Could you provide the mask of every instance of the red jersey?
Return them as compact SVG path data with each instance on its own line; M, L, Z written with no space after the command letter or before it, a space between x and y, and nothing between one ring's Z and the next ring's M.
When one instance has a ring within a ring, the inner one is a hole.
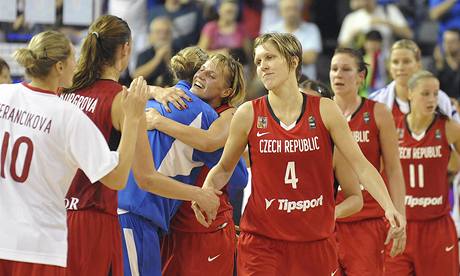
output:
M406 115L401 111L401 110L395 98L392 109L392 114L395 122L397 122Z
M223 193L220 197L220 204L216 218L213 222L209 228L204 227L196 220L194 212L191 207L191 202L187 201L184 201L172 220L170 225L171 229L184 232L213 232L217 228L222 227L222 225L233 219L233 209L230 203L228 194L226 189L221 190ZM194 185L200 187L202 187L207 176L210 170L208 167L204 166L201 170L198 176ZM219 114L232 107L227 104L224 104L214 110Z
M113 126L112 122L111 111L112 103L115 96L122 90L122 86L117 82L110 80L99 80L90 86L75 92L61 95L61 98L78 106L94 123L102 133L109 145L109 148L113 151L117 150L121 135ZM73 211L93 208L117 216L117 192L107 187L100 182L92 184L82 170L78 170L73 180L66 197L66 202L69 202L67 209Z
M270 106L267 96L252 101L254 112L254 120L248 137L248 141L252 175L252 192L241 221L241 227L242 231L267 237L273 239L289 241L314 241L328 238L334 230L334 194L332 156L333 152L332 140L324 124L320 114L320 97L302 95L304 99L301 115L293 127L288 130L282 126Z
M376 123L374 112L376 102L362 98L361 105L353 115L348 123L353 135L361 150L369 162L379 171L381 171L381 154L382 156L379 134L379 130ZM341 222L352 221L356 221L371 218L384 217L384 211L377 202L370 194L367 190L362 190L363 201L364 203L362 210L352 216L337 220ZM342 202L344 199L343 191L339 191L337 197L337 203Z
M449 213L450 209L448 198L448 189L447 170L450 154L450 149L445 132L447 118L437 114L432 123L426 131L424 136L419 140L415 139L412 135L408 127L405 116L400 120L397 125L400 134L399 145L400 158L406 185L406 195L405 200L407 220L427 220L440 217Z

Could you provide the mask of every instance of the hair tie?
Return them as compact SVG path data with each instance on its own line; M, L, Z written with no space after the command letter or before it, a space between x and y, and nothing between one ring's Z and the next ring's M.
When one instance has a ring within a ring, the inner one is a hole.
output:
M92 32L91 34L95 35L98 40L99 36L98 32L94 32L96 31Z

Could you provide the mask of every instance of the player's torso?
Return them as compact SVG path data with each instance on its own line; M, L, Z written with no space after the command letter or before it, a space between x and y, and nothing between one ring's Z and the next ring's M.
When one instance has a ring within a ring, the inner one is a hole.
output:
M379 171L381 167L381 151L379 133L374 113L375 103L374 101L362 98L362 103L355 113L353 114L348 122L352 134L364 155L371 164ZM350 221L355 221L364 219L382 217L384 214L383 210L368 192L360 184L362 191L364 205L361 211L354 215L343 219L337 220L343 222ZM337 197L337 203L344 201L344 195L340 188Z
M407 122L404 116L397 124L399 136L399 150L401 163L406 186L406 196L405 200L406 208L406 212L408 220L424 220L439 217L448 213L450 208L448 201L447 169L450 155L450 149L447 140L445 129L447 119L441 116L437 115L434 121L426 131L424 136L415 139L410 132L407 126Z
M332 142L328 132L323 123L319 110L320 97L304 97L304 107L300 118L292 129L287 130L282 127L268 104L268 96L253 101L254 115L253 125L248 138L252 177L252 193L242 219L242 230L281 240L302 241L319 240L327 237L332 233L334 212L332 158Z
M111 114L112 104L115 97L122 89L120 84L111 80L97 80L95 83L88 87L80 90L73 93L61 95L63 99L74 104L82 110L94 123L99 129L107 141L111 150L116 151L122 134L113 127ZM72 182L72 184L67 194L66 199L69 203L67 209L73 211L93 208L116 216L117 204L117 192L105 186L100 181L92 184L82 170L78 170Z

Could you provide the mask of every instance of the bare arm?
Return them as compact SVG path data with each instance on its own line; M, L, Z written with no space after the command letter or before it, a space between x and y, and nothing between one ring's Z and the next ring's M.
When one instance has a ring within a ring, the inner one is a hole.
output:
M450 11L451 8L455 5L456 1L457 0L445 0L445 1L438 5L430 9L429 13L430 19L434 20L438 20L445 14Z
M194 148L204 152L213 152L223 147L228 137L231 120L235 112L235 108L231 108L221 113L219 118L213 122L208 130L193 127L181 124L163 116L155 110L149 110L147 115L149 120L148 129L156 129L169 135L177 139Z
M355 173L352 172L352 169L340 152L341 151L335 150L334 153L334 170L335 176L339 183L345 198L340 204L336 205L335 212L335 218L342 218L350 216L358 212L362 209L363 205L363 200L362 195L359 184L359 180Z
M458 154L460 154L460 124L452 120L449 120L446 125L446 133L449 144L453 144L456 152Z
M231 176L234 169L246 147L248 140L248 135L252 125L253 117L253 110L251 102L247 102L238 108L232 120L230 127L229 136L225 145L222 157L218 163L209 173L203 186L205 188L211 187L220 190L225 186Z
M125 187L133 160L135 147L135 141L137 138L140 120L143 116L143 110L146 103L148 93L146 84L143 79L137 79L133 81L128 94L125 87L123 92L118 94L114 99L112 107L112 120L115 119L116 127L122 125L121 126L122 135L118 149L119 155L119 162L116 168L99 180L110 189L120 190ZM114 119L113 113L115 110L124 116L120 117L116 116Z
M151 59L146 63L138 67L134 72L134 77L138 77L141 76L145 78L146 78L155 71L164 59L170 52L171 51L170 46L171 45L166 45L156 50L156 52L153 58Z
M398 139L393 117L391 113L384 104L377 103L374 108L374 111L376 123L379 130L379 137L385 171L389 182L389 192L396 208L404 217L405 215L405 206L404 201L406 192L403 174L399 158Z

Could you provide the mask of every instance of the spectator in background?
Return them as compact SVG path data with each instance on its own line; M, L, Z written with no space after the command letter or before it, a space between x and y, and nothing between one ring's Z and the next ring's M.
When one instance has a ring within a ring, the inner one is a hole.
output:
M219 19L215 21L208 22L204 27L202 31L198 46L209 53L220 53L226 55L230 54L232 56L243 64L247 64L248 59L250 55L251 49L250 41L246 34L242 25L237 21L238 9L238 2L234 0L222 0L219 6L218 11Z
M434 56L437 74L436 74L440 82L441 91L442 89L451 98L460 99L460 29L452 28L454 29L447 29L443 34L442 46L437 46L434 52Z
M137 67L134 73L134 77L143 76L149 85L166 86L172 85L173 78L171 73L169 70L169 64L171 57L174 52L172 42L172 23L170 19L166 17L157 17L151 22L150 27L149 42L150 40L151 47L140 54L137 60Z
M4 59L0 58L0 84L11 84L12 82L12 80L10 74L10 70L9 66Z
M439 25L438 42L442 43L442 35L445 30L452 28L456 28L460 29L460 1L456 0L429 0L429 13L430 19L438 21Z
M155 5L152 9L150 18L153 20L157 17L166 16L170 18L173 24L173 34L174 44L178 50L180 49L197 44L203 24L203 13L201 8L194 1L182 0L165 0L165 5Z
M386 85L387 81L387 75L385 63L387 56L382 50L382 42L383 38L379 31L372 30L366 34L363 48L364 52L364 60L368 65L368 73L365 80L365 85L359 89L359 94L362 96L367 98L369 94L377 90L382 88Z
M364 36L367 32L373 29L378 30L381 34L383 38L383 51L388 52L395 37L412 39L413 33L403 15L396 5L392 4L388 4L383 6L377 4L376 0L361 0L365 2L365 7L352 12L344 18L338 39L339 45L345 47L359 48L363 46Z
M297 37L301 44L303 53L302 56L302 74L306 76L310 79L316 79L317 75L315 65L318 55L322 50L322 45L320 32L318 27L313 23L303 21L302 18L303 0L281 0L279 4L280 6L280 12L283 19L282 21L274 25L268 27L268 32L273 32L290 33Z
M261 0L262 2L261 20L260 27L260 35L269 31L268 27L272 25L272 24L282 20L282 18L279 11L279 0Z

